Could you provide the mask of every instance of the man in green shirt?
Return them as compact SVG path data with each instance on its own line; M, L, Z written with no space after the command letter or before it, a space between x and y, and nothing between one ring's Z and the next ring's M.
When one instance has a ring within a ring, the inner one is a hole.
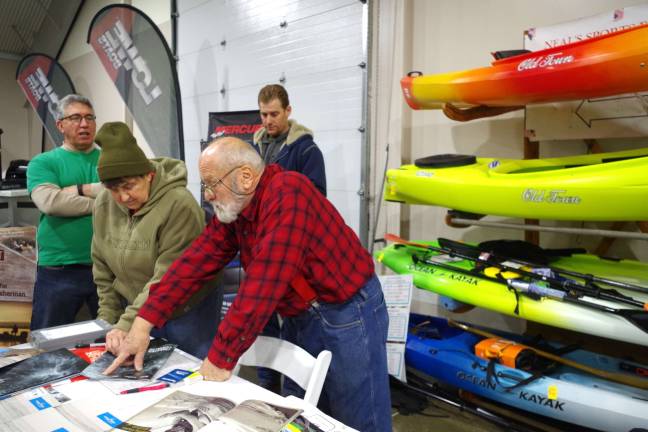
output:
M65 137L61 146L37 156L29 163L27 172L28 188L31 198L41 213L37 234L38 250L38 262L36 280L34 288L31 330L71 323L84 303L88 305L91 315L96 318L98 303L97 291L93 279L90 249L92 236L92 213L95 197L102 189L96 169L100 151L94 143L96 128L96 117L91 103L87 98L74 94L64 97L59 103L57 113L57 127Z

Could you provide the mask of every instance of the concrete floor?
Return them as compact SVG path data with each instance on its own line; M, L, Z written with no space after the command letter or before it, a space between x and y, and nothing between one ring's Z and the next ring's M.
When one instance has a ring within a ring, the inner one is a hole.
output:
M393 414L393 432L436 432L440 431L463 432L481 431L490 432L502 432L507 430L468 412L463 412L446 404L438 402L431 402L428 407L422 413L411 415L401 415L397 413Z

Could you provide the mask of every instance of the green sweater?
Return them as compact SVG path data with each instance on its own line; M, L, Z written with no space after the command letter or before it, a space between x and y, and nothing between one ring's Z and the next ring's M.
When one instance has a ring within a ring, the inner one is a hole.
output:
M152 159L156 172L151 188L149 199L140 210L130 216L128 209L115 203L109 190L104 190L96 199L94 213L94 234L92 245L93 273L99 296L99 309L98 316L122 330L128 331L140 307L147 299L150 286L160 280L170 265L200 233L204 226L204 213L187 188L187 171L183 161L167 158ZM211 283L192 297L185 306L176 311L175 316L181 315L205 296L215 283Z
M43 266L56 266L68 264L91 264L90 249L92 235L92 215L87 215L75 217L64 217L49 215L41 213L37 234L38 254L38 265ZM30 161L27 173L29 194L39 186L45 184L51 184L64 188L72 185L94 183L99 181L96 168L100 152L98 148L88 153L74 152L60 147L40 154Z

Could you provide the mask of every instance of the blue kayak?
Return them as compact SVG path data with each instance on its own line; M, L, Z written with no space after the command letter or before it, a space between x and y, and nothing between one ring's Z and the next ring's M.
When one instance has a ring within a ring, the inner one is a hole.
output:
M511 389L515 385L530 378L532 373L493 362L489 368L489 361L476 356L474 352L474 346L484 338L448 325L445 319L415 314L410 315L410 327L405 354L407 367L444 382L486 398L517 408L562 421L598 430L616 432L628 432L648 425L648 391L612 382L564 365L558 365L541 373L540 377ZM631 373L643 377L648 368L641 365L579 349L562 355L566 358L598 369L616 373ZM524 343L522 336L506 334L504 338Z

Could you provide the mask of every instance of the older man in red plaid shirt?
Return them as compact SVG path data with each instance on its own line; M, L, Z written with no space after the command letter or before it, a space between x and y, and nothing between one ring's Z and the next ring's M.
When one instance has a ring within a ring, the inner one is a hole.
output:
M385 347L388 319L380 284L374 272L373 260L332 204L302 174L282 170L278 165L266 166L252 147L237 138L223 138L213 141L200 157L200 171L205 199L211 203L216 215L202 233L172 265L158 285L151 286L148 301L143 305L109 372L135 354L135 368L141 368L151 329L163 325L175 308L184 303L208 279L218 272L239 252L246 276L232 305L220 325L210 350L200 370L206 380L228 380L238 359L253 342L274 311L285 317L281 337L302 347L315 356L322 350L329 349L333 356L321 401L335 418L362 431L391 431L391 410ZM293 383L289 382L284 391L299 394Z

